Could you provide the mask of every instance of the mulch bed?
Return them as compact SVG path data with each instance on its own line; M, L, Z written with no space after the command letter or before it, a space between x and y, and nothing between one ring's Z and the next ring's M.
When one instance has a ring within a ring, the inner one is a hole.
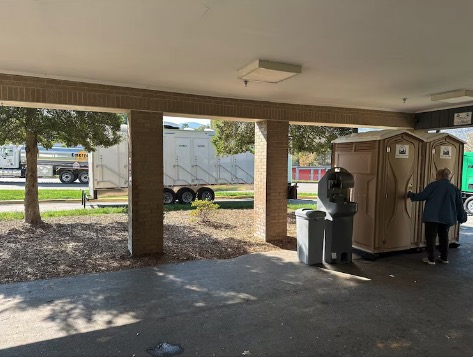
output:
M153 255L141 257L132 257L128 251L128 216L123 214L91 216L64 217L47 219L41 227L34 228L21 221L2 221L0 229L0 283L7 283L99 272L113 271L200 259L228 259L251 253L283 249L296 250L295 218L293 213L288 213L288 236L286 240L274 242L265 242L253 236L253 210L217 210L208 223L200 223L194 220L189 211L166 212L164 220L164 253L160 255Z

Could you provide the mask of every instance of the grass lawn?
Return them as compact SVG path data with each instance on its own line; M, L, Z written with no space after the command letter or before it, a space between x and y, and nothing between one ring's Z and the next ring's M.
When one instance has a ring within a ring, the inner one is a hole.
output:
M81 199L82 192L79 190L39 190L39 200L66 199ZM25 192L24 190L0 190L0 201L15 200L24 200Z
M115 208L111 207L109 208L87 209L64 210L46 211L41 213L42 218L73 216L80 216L97 215L108 214L127 213L127 208L123 207ZM253 202L245 201L241 202L223 202L219 203L220 209L253 209ZM0 221L11 220L24 220L24 212L2 212L0 215ZM164 212L179 211L185 211L194 209L190 205L178 204L174 204L170 205L164 205ZM316 204L288 204L287 208L289 212L302 208L316 209Z
M221 198L219 199L228 198L253 198L254 196L254 192L252 191L215 191L215 198Z

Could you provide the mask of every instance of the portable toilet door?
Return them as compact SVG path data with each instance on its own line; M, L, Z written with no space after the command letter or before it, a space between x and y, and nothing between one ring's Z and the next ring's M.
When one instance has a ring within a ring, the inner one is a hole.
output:
M415 134L419 136L424 140L423 157L423 175L421 185L418 191L419 192L431 182L436 179L436 172L440 169L446 168L450 169L452 173L451 182L460 189L461 185L462 170L463 160L464 142L454 136L447 133L430 133L424 132ZM449 229L449 242L453 244L458 244L459 238L459 223ZM423 247L426 245L425 238L425 228L423 224L419 231L418 242L418 246ZM420 206L420 214L422 213L425 204L422 202Z
M379 140L368 135L368 133L359 133L339 138L332 142L332 165L343 168L353 175L354 179L354 186L351 193L351 201L358 202L358 212L354 215L352 245L356 248L371 253L375 253L381 251L381 245L376 234L375 228L377 216L376 198L378 193L378 180Z
M418 204L407 199L407 192L411 186L417 186L420 179L419 166L422 140L413 134L400 130L384 130L354 134L333 140L332 161L333 165L345 168L354 176L354 187L352 191L352 200L358 203L358 213L354 216L353 237L353 247L371 253L378 253L411 248L415 242L416 234L417 216L416 212Z
M383 140L381 147L380 153L384 151L384 155L380 155L381 161L380 165L383 172L382 178L384 181L380 188L384 193L384 197L379 197L381 201L381 218L378 232L383 238L383 252L409 249L416 246L417 240L419 221L419 204L415 202L411 202L407 197L407 192L418 186L421 179L421 151L423 142L420 138L407 132Z

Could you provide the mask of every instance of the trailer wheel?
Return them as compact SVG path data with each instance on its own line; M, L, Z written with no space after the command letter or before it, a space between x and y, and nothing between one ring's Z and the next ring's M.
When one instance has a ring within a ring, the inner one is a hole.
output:
M473 196L468 197L464 203L464 208L467 213L471 215L472 213L473 215Z
M71 171L65 170L67 171L62 171L59 175L59 177L60 181L64 184L72 184L75 180L76 179L74 173Z
M87 171L83 171L79 173L78 178L80 183L84 184L88 184L89 182L89 176Z
M201 187L197 192L197 197L200 201L201 200L213 201L215 197L214 191L210 188L206 187Z
M175 192L171 189L169 188L164 188L163 197L164 204L171 204L175 202L176 198Z
M181 204L188 204L195 200L195 195L194 191L188 188L181 188L177 193L177 198Z

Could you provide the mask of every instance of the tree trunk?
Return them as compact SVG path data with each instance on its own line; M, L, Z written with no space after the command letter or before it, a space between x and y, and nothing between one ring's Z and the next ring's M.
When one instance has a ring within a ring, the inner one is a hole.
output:
M36 134L27 131L26 138L26 163L27 169L26 174L25 195L25 199L24 203L25 207L25 222L36 226L42 222L39 209L38 188L37 165L37 157L38 153L37 138Z

